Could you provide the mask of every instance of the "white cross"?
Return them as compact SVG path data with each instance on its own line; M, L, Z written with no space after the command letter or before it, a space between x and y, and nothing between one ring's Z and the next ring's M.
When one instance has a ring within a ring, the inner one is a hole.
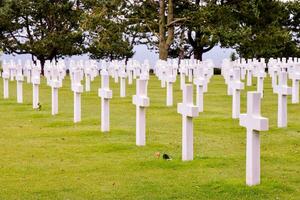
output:
M128 79L128 84L131 85L132 85L133 81L133 73L132 62L128 62L130 63L126 66Z
M266 78L265 68L262 66L258 68L257 75L257 92L261 93L261 97L263 97L264 81L265 76Z
M276 88L276 92L278 95L278 127L286 127L287 125L287 97L289 94L290 96L292 91L290 87L288 87L287 82L287 72L283 71L279 73L279 83L277 87Z
M33 108L36 109L38 108L39 100L39 90L40 80L40 76L41 70L40 65L37 65L32 67L32 76L31 80L33 88Z
M98 96L101 97L101 131L104 132L108 132L110 129L110 118L109 103L109 99L113 98L112 97L112 92L109 88L109 75L107 71L106 70L102 70L101 73L101 88L99 88L98 92Z
M23 84L24 78L23 73L23 69L21 60L19 60L16 66L16 73L17 89L17 103L23 103Z
M173 74L173 69L171 65L169 65L168 67L167 65L166 78L166 82L167 86L166 93L167 98L166 99L166 105L170 107L171 106L173 106L173 84L176 80L176 75Z
M189 65L188 66L188 78L189 82L192 82L193 80L193 72L194 68L192 67L195 67L191 64Z
M248 64L247 69L247 86L251 86L252 84L252 70L253 70L251 66Z
M126 97L126 79L127 75L125 71L125 67L126 66L122 67L119 69L120 85L120 97Z
M226 73L227 79L226 77L227 83L227 95L232 95L232 91L233 92L231 87L231 83L233 80L233 69L231 69Z
M180 88L182 91L185 84L185 78L187 71L186 73L186 69L185 65L182 65L181 63L179 71L180 73Z
M235 119L239 118L240 112L240 91L244 89L244 82L243 84L240 80L240 69L238 68L234 68L233 76L233 80L234 81L230 82L230 86L232 90L233 95L232 96L232 118Z
M27 83L31 83L32 69L32 62L30 60L26 60L25 65L25 74L27 79Z
M144 146L146 142L146 133L145 129L146 125L146 107L149 107L150 101L148 97L147 96L147 80L141 79L137 79L136 81L137 86L136 91L136 95L133 96L133 104L136 105L136 145L140 146Z
M300 65L298 65L298 67L297 65L291 74L292 84L292 103L295 104L299 103L299 89L300 73Z
M196 69L195 72L194 84L196 85L196 105L198 106L199 110L199 112L203 112L204 107L203 109L204 100L203 99L204 87L206 83L204 78L203 77L203 68L200 67Z
M83 86L81 84L82 73L81 70L75 70L73 76L74 74L72 86L72 90L74 93L74 123L80 122L81 120L81 94L83 91Z
M9 97L9 80L10 76L9 69L9 64L7 62L3 62L3 71L2 75L3 81L3 91L4 99L8 99Z
M84 67L85 82L85 91L89 92L91 90L90 87L91 83L92 69L91 70L90 66L86 65L85 69Z
M189 84L186 84L183 89L183 102L178 104L177 108L177 112L181 114L182 116L182 160L184 161L193 160L193 118L198 116L199 114L199 110L197 106L193 105L193 85Z
M240 125L247 129L247 134L246 157L246 184L250 186L260 184L260 148L259 131L267 131L269 128L269 123L267 118L261 117L260 110L260 102L261 98L260 93L256 92L247 92L247 114L240 114Z
M52 95L52 115L54 115L58 114L58 90L61 86L61 83L59 79L59 74L58 67L55 65L53 65L51 69L50 75L51 79L50 79L49 83L51 87Z

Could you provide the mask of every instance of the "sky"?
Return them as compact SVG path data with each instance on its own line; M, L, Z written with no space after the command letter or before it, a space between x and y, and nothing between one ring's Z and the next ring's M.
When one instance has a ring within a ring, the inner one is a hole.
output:
M135 52L133 59L140 61L138 62L143 62L147 58L153 67L158 59L158 54L153 51L148 50L146 45L138 45L140 46L135 46L134 50ZM204 60L208 59L212 59L214 61L215 65L220 66L223 59L225 58L229 58L230 54L235 51L233 49L229 49L221 48L217 46L210 51L203 55ZM14 56L8 55L2 55L0 60L18 59L22 59L23 61L27 59L31 59L31 55L18 55ZM87 55L83 55L81 56L73 56L70 58L66 58L67 61L71 59L78 60L82 59L85 60L89 59Z
M234 50L232 49L227 48L227 49L216 46L210 51L203 55L203 59L205 60L207 59L211 59L214 61L215 65L219 65L221 64L223 59L228 58L233 51L234 53ZM147 59L149 60L151 64L155 64L155 63L158 59L158 54L157 54L154 52L149 51L145 45L139 45L134 48L135 53L134 58L140 61Z

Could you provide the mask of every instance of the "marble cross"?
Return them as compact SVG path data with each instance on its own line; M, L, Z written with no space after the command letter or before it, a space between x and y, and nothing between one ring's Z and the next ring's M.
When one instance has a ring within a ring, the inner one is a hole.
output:
M149 107L150 103L149 97L147 97L147 80L141 79L137 79L136 81L137 86L136 91L136 95L133 96L133 104L136 105L136 145L140 146L144 146L146 143L146 129L145 131L146 125L146 107Z
M83 87L81 83L82 75L82 74L81 70L75 70L73 76L72 90L74 93L74 123L80 122L81 120L81 94L83 91Z
M250 67L250 62L247 67L247 86L252 86L252 74L253 70L251 66Z
M177 108L177 112L181 114L182 116L182 160L184 161L193 160L193 118L198 116L199 114L199 110L197 106L193 105L193 85L189 84L186 84L183 89L183 102L178 104Z
M112 90L109 89L109 75L107 71L105 70L101 70L101 88L99 88L98 93L98 95L101 99L101 131L104 132L108 132L110 129L110 116L109 105L109 101L112 97Z
M244 89L244 82L243 84L240 80L240 69L238 68L234 68L233 79L233 81L231 81L230 86L232 90L233 95L232 96L232 118L235 119L239 118L240 112L240 91Z
M126 79L127 75L125 69L125 65L123 68L122 66L119 70L120 84L120 97L126 97Z
M256 185L260 183L260 146L259 131L267 131L269 128L269 123L267 118L261 117L260 110L261 98L261 94L257 92L247 92L247 114L240 114L240 125L246 128L247 130L246 154L246 185L251 186Z
M33 109L37 109L39 107L38 103L39 105L39 90L40 80L40 76L41 70L40 65L36 65L32 67L32 76L31 80L33 89Z
M176 81L176 75L173 74L172 66L170 64L168 67L167 65L166 78L166 82L167 86L166 91L166 105L169 107L173 106L173 85Z
M264 79L266 76L265 70L264 66L259 66L256 76L257 76L257 92L261 93L261 97L263 97L264 83Z
M61 86L59 78L59 73L58 69L56 65L53 65L51 71L51 78L50 83L52 94L52 115L54 115L58 114L58 90Z
M297 65L291 74L292 84L292 103L295 104L299 103L299 89L300 73L300 63L298 67Z
M24 79L23 72L22 62L20 60L17 64L16 69L16 73L17 89L17 103L23 103L23 83Z
M276 92L278 95L278 127L286 127L287 125L287 96L292 94L292 90L287 84L287 72L283 71L279 73L279 83L277 87L276 88Z
M10 76L9 69L9 64L7 62L3 62L3 71L2 75L3 81L3 95L4 99L8 99L9 97L9 80Z

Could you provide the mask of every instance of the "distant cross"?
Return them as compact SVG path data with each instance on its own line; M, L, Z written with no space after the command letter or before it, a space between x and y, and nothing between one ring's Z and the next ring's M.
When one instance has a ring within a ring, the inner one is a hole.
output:
M258 69L257 74L257 92L261 93L261 97L263 97L264 83L264 78L266 77L265 68L262 66L261 65Z
M238 68L234 68L233 73L233 81L230 82L230 86L232 90L232 118L235 119L239 118L240 112L240 91L244 89L244 82L243 84L240 80L240 69Z
M32 69L32 76L31 80L33 89L33 109L37 109L39 107L38 103L39 105L39 93L40 77L41 69L39 65L35 66L33 66Z
M82 74L81 70L75 70L73 76L74 76L73 79L72 89L74 93L74 123L80 122L81 120L81 94L83 91L83 87L81 83Z
M299 89L300 73L300 63L299 66L295 67L295 68L291 74L292 84L292 103L295 104L299 103Z
M56 65L53 65L51 71L51 78L50 83L52 94L52 115L54 115L58 114L58 90L61 86L61 83L59 79L59 73L58 69Z
M252 66L251 68L248 64L247 71L247 86L252 86L252 70L253 72Z
M2 75L3 81L3 93L4 99L8 99L9 97L9 81L10 75L9 70L9 66L7 62L3 62L3 71Z
M21 60L20 59L16 66L16 73L17 89L17 103L23 103L23 84L24 78L23 73L23 69Z
M173 69L171 65L168 65L167 67L166 76L166 80L165 78L167 86L166 93L166 105L170 107L173 106L173 85L175 81L176 83L176 75L173 74Z
M125 71L125 66L119 69L120 85L120 97L126 97L126 79L127 75Z

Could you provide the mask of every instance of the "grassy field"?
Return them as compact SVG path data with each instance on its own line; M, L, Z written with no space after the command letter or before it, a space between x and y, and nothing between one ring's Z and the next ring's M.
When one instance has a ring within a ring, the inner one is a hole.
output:
M100 133L100 100L96 93L101 81L98 77L92 84L92 92L82 94L82 123L73 124L73 94L70 89L70 83L68 77L64 82L64 86L59 91L59 114L51 117L51 90L43 80L40 90L41 111L32 110L32 86L24 83L24 104L16 104L16 82L10 82L10 100L3 100L3 85L1 79L0 88L0 199L142 199L256 199L300 199L300 104L292 105L289 97L288 114L288 128L277 128L277 95L272 94L270 78L265 80L265 96L262 103L262 115L270 119L270 131L261 133L261 185L248 188L245 184L245 129L239 126L239 120L231 120L231 97L226 95L226 88L222 76L214 76L209 85L209 91L205 94L204 111L194 122L194 143L195 161L181 162L181 116L177 112L176 105L170 108L165 106L165 91L155 77L151 77L148 89L150 100L150 106L147 110L147 138L145 147L136 147L135 142L135 107L132 103L132 96L135 92L135 85L127 86L127 98L119 98L119 84L111 83L113 98L111 102L111 131L106 134ZM174 88L174 104L181 102L181 93L178 80ZM173 158L172 162L155 158L155 152L167 153ZM242 91L242 112L246 111L246 91ZM255 86L246 88L246 90L255 90Z

